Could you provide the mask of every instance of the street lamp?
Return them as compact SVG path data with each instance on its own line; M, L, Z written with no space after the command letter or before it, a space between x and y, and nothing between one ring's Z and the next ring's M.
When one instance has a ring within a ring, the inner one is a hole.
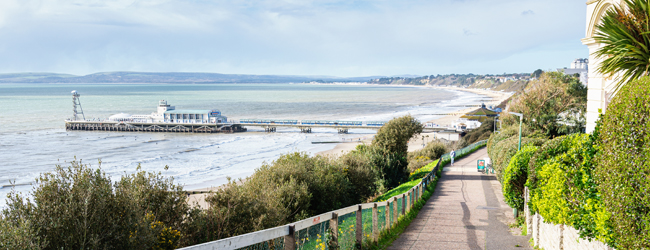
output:
M522 130L523 114L514 112L507 112L514 115L519 116L520 120L519 135L519 140L518 151L521 150L521 144Z

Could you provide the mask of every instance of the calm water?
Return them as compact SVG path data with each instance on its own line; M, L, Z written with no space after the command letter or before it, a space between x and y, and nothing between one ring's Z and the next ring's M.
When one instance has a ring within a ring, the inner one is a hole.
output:
M163 99L178 109L218 109L230 119L255 118L341 120L386 120L409 113L422 121L437 118L432 114L450 112L460 109L451 105L476 104L486 97L464 92L414 87L392 87L336 85L276 84L153 84L130 85L108 84L0 84L0 186L14 182L19 184L32 182L40 173L51 171L58 163L63 165L76 157L96 167L99 158L102 162L101 168L117 180L123 173L131 173L139 163L146 171L161 171L189 189L217 186L226 182L226 176L238 178L248 176L265 161L271 162L282 154L295 151L317 152L334 148L333 144L311 144L312 141L337 140L373 134L373 130L352 130L351 134L339 135L335 130L317 129L311 134L296 133L297 129L286 129L273 133L253 132L233 134L189 134L65 131L64 119L72 116L71 90L77 90L81 95L81 102L86 118L105 118L115 113L148 114L155 111L158 100ZM4 198L11 188L1 188L0 196ZM19 186L18 191L29 191L31 186ZM257 127L248 131L260 131ZM166 164L170 170L163 171Z

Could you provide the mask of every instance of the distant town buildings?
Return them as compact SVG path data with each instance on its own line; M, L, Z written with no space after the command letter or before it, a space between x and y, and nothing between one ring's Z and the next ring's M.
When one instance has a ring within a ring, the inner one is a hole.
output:
M581 58L579 59L575 59L571 64L569 68L565 67L557 70L560 72L563 72L568 75L579 74L580 78L580 82L584 84L584 85L588 85L588 69L589 59L585 58Z

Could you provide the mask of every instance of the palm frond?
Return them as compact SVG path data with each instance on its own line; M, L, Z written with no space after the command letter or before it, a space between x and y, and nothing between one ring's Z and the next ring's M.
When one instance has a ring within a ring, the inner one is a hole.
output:
M615 85L614 90L616 92L627 82L649 75L650 67L650 0L625 0L622 5L615 6L607 11L602 18L602 22L596 26L596 32L594 39L603 46L594 54L599 58L604 59L597 71L605 76L616 76L620 77Z

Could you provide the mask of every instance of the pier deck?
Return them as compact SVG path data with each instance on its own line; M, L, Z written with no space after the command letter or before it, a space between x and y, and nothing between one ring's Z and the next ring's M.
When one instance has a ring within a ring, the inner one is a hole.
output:
M68 121L66 123L66 130L106 131L142 132L176 132L199 133L226 133L243 132L247 130L238 124L226 123L165 123L133 122L100 121Z
M338 130L339 133L348 133L350 129L369 129L378 130L382 126L354 125L344 125L294 124L276 124L272 123L268 124L258 123L183 123L157 122L138 122L99 121L87 121L83 120L77 121L66 120L66 130L73 130L98 131L114 131L137 132L177 132L200 133L226 133L243 132L247 131L247 127L259 127L264 128L266 132L275 132L278 127L296 128L300 129L302 133L311 133L313 128L329 128ZM427 132L436 132L448 129L449 128L423 128Z

